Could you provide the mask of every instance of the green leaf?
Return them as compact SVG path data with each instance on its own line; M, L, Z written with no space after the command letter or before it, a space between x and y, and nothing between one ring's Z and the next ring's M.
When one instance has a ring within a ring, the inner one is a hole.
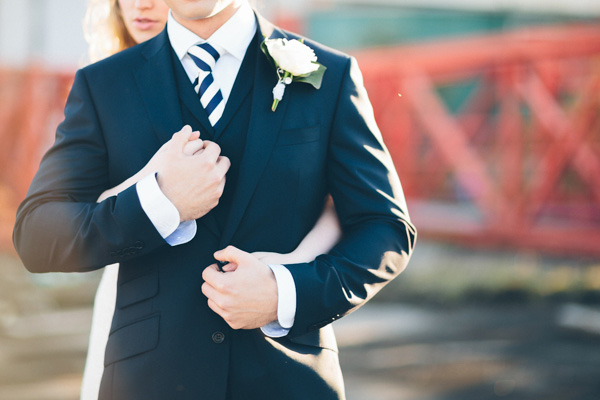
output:
M318 62L319 67L317 70L305 76L297 76L293 78L294 81L307 83L312 85L316 89L320 89L323 77L325 72L327 68Z
M267 58L275 67L276 68L278 68L277 64L271 56L266 45L266 40L262 42L260 46L261 51L264 53Z

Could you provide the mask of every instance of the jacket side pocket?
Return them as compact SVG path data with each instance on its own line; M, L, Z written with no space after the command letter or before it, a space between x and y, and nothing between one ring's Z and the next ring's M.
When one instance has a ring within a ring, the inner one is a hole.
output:
M153 350L157 346L159 338L159 315L155 315L148 318L131 323L118 329L110 334L105 353L105 366Z

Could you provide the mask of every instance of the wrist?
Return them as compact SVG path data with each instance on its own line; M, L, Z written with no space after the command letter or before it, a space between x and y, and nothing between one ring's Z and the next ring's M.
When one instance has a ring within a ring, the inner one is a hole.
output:
M269 264L268 269L270 274L270 278L269 291L271 292L271 296L270 296L272 300L270 305L270 309L268 313L268 322L270 323L274 322L278 322L279 287L278 286L277 278L273 270Z
M159 186L154 174L150 174L139 181L136 185L136 189L141 206L144 211L161 236L165 238L171 235L181 223L180 218L180 213L176 207L164 193Z
M171 193L169 185L165 181L162 175L157 172L154 172L155 177L158 187L162 193L170 203L174 206L177 211L179 215L179 222L181 223L187 221L186 215L183 214L181 209L178 205L178 203L172 193Z
M285 255L281 264L294 264L299 263L306 262L310 261L310 256L304 252L299 248L297 248L293 251Z

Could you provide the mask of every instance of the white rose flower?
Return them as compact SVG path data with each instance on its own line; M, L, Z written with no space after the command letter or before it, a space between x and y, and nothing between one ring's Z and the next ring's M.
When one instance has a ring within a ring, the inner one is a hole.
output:
M309 74L315 71L319 68L319 64L316 63L317 59L313 50L306 45L295 39L291 40L283 39L273 39L264 41L269 53L279 68L290 73L295 76L299 76Z
M317 62L317 58L313 50L302 42L297 40L277 39L265 39L261 45L261 49L270 60L275 64L278 81L276 85L273 89L273 101L271 109L274 112L282 99L287 86L295 82L303 82L311 85L316 89L320 89L322 80L326 67Z

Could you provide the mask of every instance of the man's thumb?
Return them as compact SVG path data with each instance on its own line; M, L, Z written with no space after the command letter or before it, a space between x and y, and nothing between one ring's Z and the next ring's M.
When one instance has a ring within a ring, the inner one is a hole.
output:
M188 137L188 141L192 141L196 140L200 138L200 131L192 131Z
M177 132L173 135L172 140L174 141L183 147L189 140L189 139L193 132L191 126L187 125L185 125L181 130Z
M249 254L235 247L230 245L225 248L225 249L218 251L214 253L214 258L219 261L226 262L234 263L238 265L242 264L244 259L249 256Z

